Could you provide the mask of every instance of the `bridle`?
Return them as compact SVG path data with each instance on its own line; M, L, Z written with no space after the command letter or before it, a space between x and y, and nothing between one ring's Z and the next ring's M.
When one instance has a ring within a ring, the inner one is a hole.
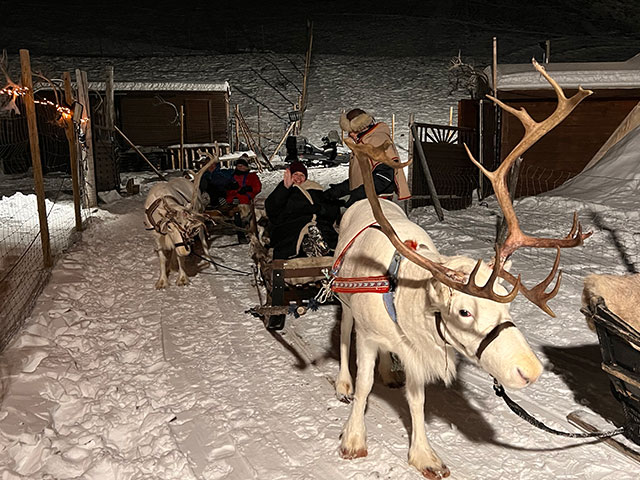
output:
M516 327L512 321L506 321L495 326L488 334L484 336L477 349L475 355L478 361L480 361L482 354L491 343L498 338L499 334L504 330L511 327ZM452 344L445 338L442 327L444 323L441 312L437 311L435 313L435 319L436 329L440 337L447 346ZM454 338L455 343L467 350L465 346Z
M199 228L186 228L180 223L176 221L177 211L169 205L167 199L170 199L178 204L182 203L173 196L166 195L157 199L144 211L148 222L151 226L150 230L154 230L161 235L167 235L167 231L168 224L172 224L180 235L181 242L174 243L175 247L183 247L187 249L193 244L195 236ZM166 213L162 217L161 221L156 221L153 216L162 203ZM202 223L199 219L195 221Z

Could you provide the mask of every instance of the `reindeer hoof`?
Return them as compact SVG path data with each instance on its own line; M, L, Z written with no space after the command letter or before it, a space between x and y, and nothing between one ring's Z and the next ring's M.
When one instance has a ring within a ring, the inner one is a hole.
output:
M447 465L442 465L442 469L436 470L429 468L422 469L421 472L424 477L433 480L440 480L444 478L449 477L451 471L445 466Z
M366 448L356 449L358 450L353 450L342 448L340 450L340 454L341 458L346 459L348 460L358 458L365 457L369 454Z
M162 279L156 282L155 287L157 289L163 289L167 287L168 286L168 282L166 280Z
M336 398L340 401L349 404L353 399L354 390L351 382L337 381L336 386Z
M189 284L189 282L188 278L184 277L185 278L180 278L176 281L176 285L179 286L184 286Z

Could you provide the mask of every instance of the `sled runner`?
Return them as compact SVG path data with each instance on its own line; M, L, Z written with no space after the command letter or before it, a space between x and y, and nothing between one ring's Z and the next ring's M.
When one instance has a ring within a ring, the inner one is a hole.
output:
M296 258L283 260L272 258L272 253L268 246L267 219L264 208L264 199L256 199L252 204L249 228L249 236L252 258L255 264L255 274L256 286L260 300L260 305L250 309L251 313L263 319L268 329L279 330L283 328L286 315L291 314L297 317L304 314L309 308L315 309L317 304L313 301L326 277L324 272L331 268L333 257L329 256ZM266 289L266 299L262 298L261 285Z

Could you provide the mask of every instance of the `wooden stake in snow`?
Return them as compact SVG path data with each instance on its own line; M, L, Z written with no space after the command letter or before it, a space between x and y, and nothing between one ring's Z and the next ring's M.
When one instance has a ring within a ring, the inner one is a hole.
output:
M86 71L76 69L76 80L78 91L78 100L83 106L83 110L81 124L85 137L84 159L81 163L81 167L84 173L83 178L84 182L83 195L83 203L89 208L97 206L97 193L95 177L95 167L93 151L92 127L87 75Z
M72 186L75 217L75 225L76 231L82 231L83 227L82 222L80 206L81 202L79 186L78 155L77 140L73 120L75 119L71 118L66 122L65 130L68 141L70 158L70 167L72 179ZM65 100L68 105L72 105L74 101L71 83L71 76L70 72L64 72L63 76L65 95Z
M38 210L43 258L43 263L45 268L50 268L53 264L50 247L50 239L47 220L44 186L37 125L36 109L35 108L32 77L29 51L24 49L19 50L21 64L22 84L27 90L24 96L24 103L26 112L29 135L29 140Z

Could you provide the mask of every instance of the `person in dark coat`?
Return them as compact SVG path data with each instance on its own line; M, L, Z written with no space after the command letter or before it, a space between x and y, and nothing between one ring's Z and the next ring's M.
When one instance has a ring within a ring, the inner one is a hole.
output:
M383 122L376 122L372 115L356 107L347 113L343 113L340 118L340 125L343 131L346 131L355 143L371 145L375 147L384 144L386 140L391 140L391 133L388 126ZM404 200L411 197L403 169L395 169L386 164L369 159L376 195L386 198L391 198L396 192L399 200ZM349 178L338 184L331 184L326 193L329 198L337 199L348 197L345 204L347 208L357 201L366 198L360 166L352 155L349 165ZM387 159L393 161L399 161L399 156L396 148L393 143L385 152Z
M209 196L209 203L207 208L215 208L226 205L226 197L227 191L233 182L233 169L223 169L220 167L220 163L215 163L204 172L201 178L199 187L202 192L206 192Z
M334 227L335 222L339 213L339 207L334 203L328 202L320 185L307 179L307 168L299 161L293 161L285 171L284 178L267 198L265 202L266 212L271 224L270 239L274 250L273 259L280 259L292 258L297 256L328 255L335 248L337 241L337 233ZM306 245L313 245L319 231L321 235L320 243L324 242L327 248L315 249L315 253L310 252Z

